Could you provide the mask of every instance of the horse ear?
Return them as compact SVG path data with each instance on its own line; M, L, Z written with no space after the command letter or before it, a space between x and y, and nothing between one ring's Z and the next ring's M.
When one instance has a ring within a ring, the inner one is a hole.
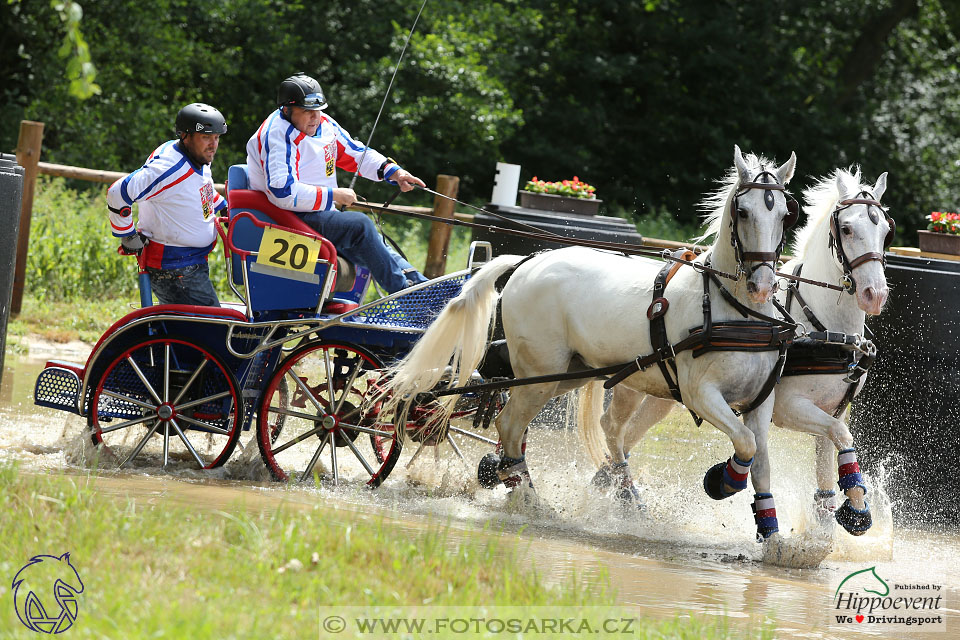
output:
M885 192L887 185L886 183L888 174L887 172L883 172L878 178L876 183L873 188L873 193L876 200L880 201L882 197Z
M794 175L796 164L796 156L795 152L791 152L791 155L787 162L786 162L777 169L777 175L780 183L785 185L790 182L790 181Z
M749 168L745 161L738 145L735 145L734 150L734 159L740 182L742 183L750 181L750 177Z
M846 200L855 197L860 189L859 185L856 181L852 180L850 175L847 172L838 170L836 174L836 184L838 195L838 201Z

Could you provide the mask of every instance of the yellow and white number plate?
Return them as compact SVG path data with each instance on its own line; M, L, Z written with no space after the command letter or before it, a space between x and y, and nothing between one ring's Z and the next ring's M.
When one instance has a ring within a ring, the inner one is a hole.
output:
M264 230L259 247L256 263L262 266L282 269L309 274L313 274L322 244L318 240L267 226Z

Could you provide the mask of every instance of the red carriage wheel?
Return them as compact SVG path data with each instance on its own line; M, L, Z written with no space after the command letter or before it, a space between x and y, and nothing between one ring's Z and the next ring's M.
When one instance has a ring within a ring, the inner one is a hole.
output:
M99 377L92 381L88 420L95 445L102 445L116 457L121 468L138 456L159 459L165 467L171 457L190 459L205 470L224 464L237 446L241 425L241 407L239 387L232 372L216 353L184 338L167 336L148 339L125 349L108 363Z
M376 382L384 365L376 355L356 345L330 341L317 341L297 348L281 362L271 377L261 398L258 416L257 438L263 460L274 478L281 481L293 479L306 480L316 475L330 475L335 484L343 480L358 480L373 488L378 487L394 468L402 448L393 423L380 414L377 406L363 406L376 394ZM284 416L281 427L277 430L278 416ZM371 447L360 445L369 440ZM288 391L282 392L285 381Z

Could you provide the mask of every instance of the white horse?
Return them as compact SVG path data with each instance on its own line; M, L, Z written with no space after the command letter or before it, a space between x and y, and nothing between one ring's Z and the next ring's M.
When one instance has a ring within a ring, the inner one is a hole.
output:
M809 331L831 331L835 342L846 338L844 347L821 347L801 339L790 349L784 375L776 391L773 420L779 426L817 435L817 469L818 489L814 498L821 514L835 510L833 486L838 476L832 472L831 443L838 449L839 484L848 498L835 517L851 534L860 535L870 527L871 519L850 431L840 416L865 381L865 372L856 369L872 361L872 345L863 341L865 314L879 315L889 293L883 267L883 251L893 238L894 224L878 204L886 188L886 172L880 176L874 186L860 184L860 172L839 169L804 193L807 223L796 235L793 250L796 257L785 265L782 271L820 282L833 283L845 281L851 294L838 296L834 290L801 283L782 289L777 297L791 315ZM624 451L629 452L650 428L664 418L675 405L673 401L644 396L632 415L610 413L601 419L623 427L617 438ZM598 447L599 424L583 412L596 411L597 390L587 387L582 400L581 432L593 460L602 466L601 480L613 469ZM609 439L608 424L603 425Z
M752 465L754 486L759 495L769 493L770 476L766 456L768 430L773 410L773 396L765 389L778 362L777 350L710 350L673 352L669 345L677 345L705 324L703 294L709 293L710 322L719 327L745 320L744 313L773 315L774 268L783 244L785 219L795 219L784 188L795 172L796 154L778 168L759 156L743 155L735 147L733 167L718 190L709 197L711 229L718 239L696 262L736 277L721 290L719 278L706 276L698 269L681 266L666 289L659 292L659 306L652 303L657 275L665 263L574 247L552 251L530 257L502 256L488 263L471 278L460 295L452 299L405 359L392 368L389 389L395 403L434 388L452 365L451 386L463 386L483 357L498 294L494 283L510 274L501 296L502 320L513 371L518 379L615 365L655 352L648 315L664 317L667 346L660 351L667 365L674 366L673 381L687 406L730 437L735 455L711 469L705 482L719 499L744 489ZM496 474L517 496L536 498L524 456L525 428L549 399L587 383L587 378L512 387L509 400L495 421L504 450ZM672 399L671 387L658 367L649 366L628 376L616 387L611 415L630 416L644 394ZM606 428L607 437L624 485L632 488L616 429ZM734 409L745 410L742 422ZM783 328L765 324L771 331Z

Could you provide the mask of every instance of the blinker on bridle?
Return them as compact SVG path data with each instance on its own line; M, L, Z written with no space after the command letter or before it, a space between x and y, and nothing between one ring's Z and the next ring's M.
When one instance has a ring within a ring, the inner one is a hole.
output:
M869 193L862 190L856 197L839 201L831 217L831 232L829 246L840 262L844 272L841 282L846 287L846 291L852 295L857 291L857 285L852 273L853 269L865 263L872 261L879 261L884 267L886 264L884 252L868 252L851 260L847 256L842 243L842 237L840 230L839 216L840 212L853 205L860 204L866 205L868 217L875 225L879 224L879 216L878 211L885 216L889 229L884 239L883 249L889 248L894 238L896 226L894 219L889 215L883 205Z
M776 272L775 263L778 262L786 241L786 229L791 227L797 222L799 215L799 203L787 193L784 185L779 184L776 177L771 172L764 170L750 181L740 183L731 202L731 243L734 248L738 263L738 275L745 272L751 275L761 268L765 266ZM764 204L768 211L773 211L775 204L774 190L783 192L786 199L788 213L783 222L783 233L779 244L775 252L751 252L743 251L742 242L739 236L738 225L739 197L751 189L759 189L764 190ZM758 262L748 272L744 267L744 262ZM773 182L760 182L767 175Z

